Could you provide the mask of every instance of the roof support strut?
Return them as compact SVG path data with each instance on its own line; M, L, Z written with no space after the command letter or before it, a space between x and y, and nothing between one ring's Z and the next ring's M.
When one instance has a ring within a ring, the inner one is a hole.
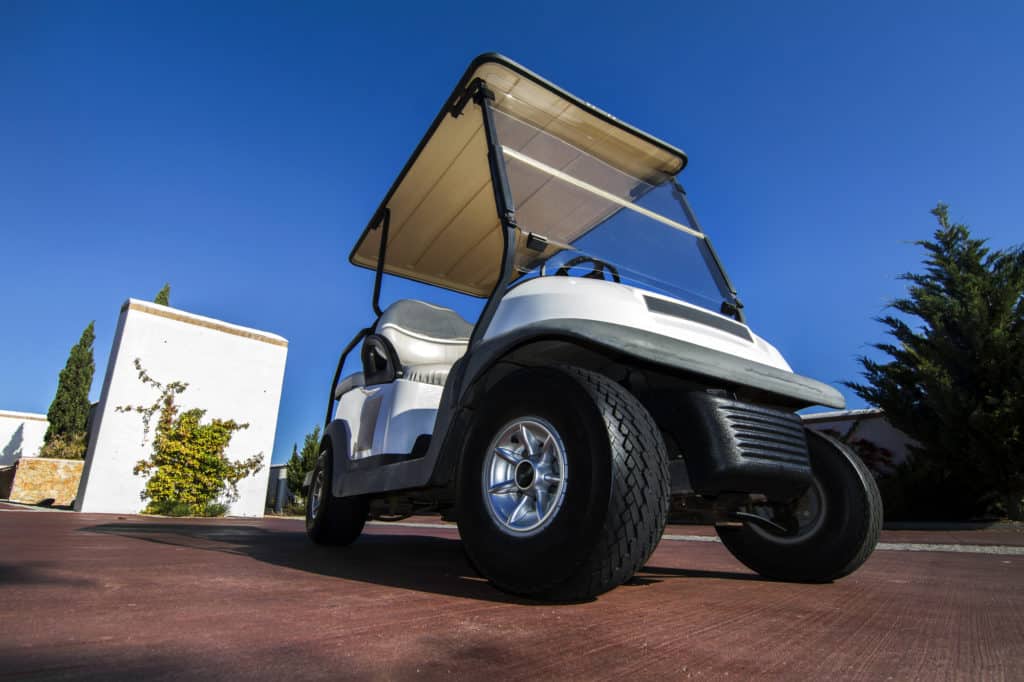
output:
M381 216L376 227L381 230L378 256L372 300L372 307L375 314L374 322L369 326L360 330L341 352L330 387L330 391L324 425L324 430L331 423L336 399L335 392L346 360L351 351L357 346L362 339L372 333L382 314L379 301L388 239L390 220L390 208L384 207L381 212Z
M382 314L379 301L386 254L390 222L390 208L384 207L382 211L383 214L378 225L381 231L377 265L375 273L375 277L372 302L372 307L378 319Z
M501 273L489 297L473 330L469 343L470 350L479 343L487 329L507 288L513 274L515 257L516 237L515 207L508 179L502 146L498 139L492 107L494 95L485 82L474 80L470 87L476 87L471 96L481 109L485 134L490 175L498 217L502 228L503 246Z

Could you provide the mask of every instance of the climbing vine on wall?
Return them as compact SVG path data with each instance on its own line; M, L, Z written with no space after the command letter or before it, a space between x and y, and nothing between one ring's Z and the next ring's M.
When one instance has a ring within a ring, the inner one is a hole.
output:
M189 385L179 381L162 383L150 377L137 357L134 362L140 381L158 392L156 400L150 405L122 406L115 408L120 412L134 412L141 415L144 429L144 441L153 432L152 452L148 458L139 461L134 468L135 475L150 475L140 497L148 502L146 513L167 513L197 515L214 515L227 511L224 502L233 502L238 498L237 483L262 468L263 454L257 454L243 461L232 462L224 454L235 432L248 428L248 424L215 418L206 423L201 422L207 412L202 409L181 410L175 400Z

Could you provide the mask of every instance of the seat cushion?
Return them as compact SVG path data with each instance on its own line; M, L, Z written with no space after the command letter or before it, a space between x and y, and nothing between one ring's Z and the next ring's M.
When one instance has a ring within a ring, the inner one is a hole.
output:
M388 339L394 348L400 364L406 369L421 365L440 365L449 367L465 353L473 327L453 310L429 304L421 301L405 299L395 302L384 311L376 326L376 333Z

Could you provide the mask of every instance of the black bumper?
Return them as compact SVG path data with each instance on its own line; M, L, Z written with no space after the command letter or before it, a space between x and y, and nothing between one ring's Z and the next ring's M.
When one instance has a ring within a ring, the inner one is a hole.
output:
M774 500L792 499L803 493L811 481L811 468L803 422L794 414L704 393L695 392L678 395L672 431L682 453L693 490L698 493L714 495L729 492L761 493Z

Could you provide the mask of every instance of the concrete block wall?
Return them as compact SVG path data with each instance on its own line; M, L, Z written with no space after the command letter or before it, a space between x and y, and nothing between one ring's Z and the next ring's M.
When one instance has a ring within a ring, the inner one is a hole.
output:
M95 412L85 467L75 508L84 512L138 513L146 504L140 497L146 478L132 474L135 463L151 455L152 433L144 439L141 414L117 412L117 406L152 405L159 392L141 382L133 362L138 358L149 375L160 382L187 381L188 389L176 398L181 409L200 408L207 410L204 422L212 418L233 419L250 427L235 433L226 453L231 460L241 460L262 452L263 468L238 484L239 499L230 506L229 515L259 516L263 514L287 352L287 341L278 335L247 328L144 301L129 299L122 307L100 400Z
M0 466L12 465L21 457L36 457L43 444L43 439L48 426L48 421L45 414L30 413L7 411L0 411Z

